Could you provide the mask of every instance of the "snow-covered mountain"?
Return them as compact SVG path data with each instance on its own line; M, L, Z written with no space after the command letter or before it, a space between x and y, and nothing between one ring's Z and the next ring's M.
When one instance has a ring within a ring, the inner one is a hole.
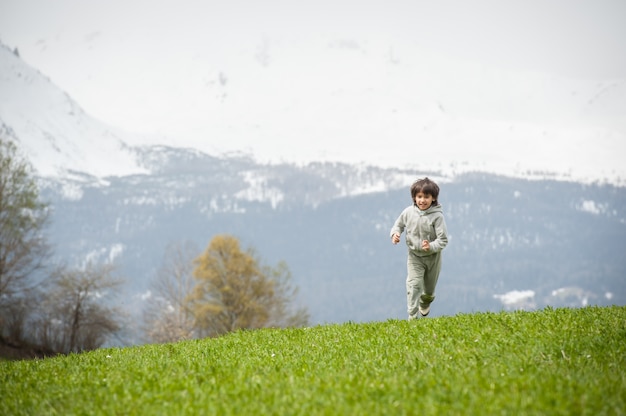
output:
M130 144L160 144L193 148L214 155L242 152L261 162L305 164L317 160L438 171L449 176L466 172L479 171L518 177L546 177L585 182L625 183L626 142L626 79L617 76L576 77L576 70L560 74L532 70L530 66L491 66L447 55L431 46L433 34L419 41L409 32L403 36L358 26L358 21L335 21L326 26L301 31L278 18L280 25L270 26L261 17L272 13L262 8L252 17L251 11L223 5L204 15L189 16L198 4L176 7L174 15L192 20L181 30L162 31L170 16L158 14L170 7L161 3L153 10L145 11L133 4L124 19L109 27L109 5L101 21L65 26L56 35L36 27L40 37L18 45L26 61L44 64L54 82L69 86L93 108L142 132L141 136L110 132ZM137 30L132 21L134 12L156 17ZM234 34L221 14L247 22ZM14 111L16 97L10 92L4 111ZM99 146L113 141L98 140Z
M305 164L281 163L265 164L241 154L208 154L197 149L139 144L143 139L116 130L87 116L72 99L36 70L25 64L11 49L0 46L0 135L16 140L39 173L43 196L52 206L50 237L58 258L74 266L87 260L115 261L128 282L123 301L137 313L170 243L189 240L201 248L216 234L229 233L240 238L244 246L252 245L270 265L284 259L289 266L300 289L299 301L310 308L314 323L404 318L404 294L405 252L389 243L388 232L397 214L409 203L408 186L418 176L430 175L442 184L442 201L451 235L434 315L483 310L626 303L623 279L626 268L622 253L626 243L626 194L623 187L604 183L620 183L620 175L600 177L602 160L584 166L598 166L598 171L578 182L552 180L577 177L570 171L518 171L522 179L482 173L463 174L475 165L431 166L428 161L416 160L416 168L388 168L363 164L320 162ZM428 120L439 120L430 127L443 136L475 121L455 119L443 104L433 108ZM592 102L610 108L621 99L622 84L617 83ZM568 148L575 155L592 154L597 148L581 142ZM528 151L541 160L544 150L528 145ZM588 116L618 118L609 111ZM621 158L614 146L610 161ZM484 166L484 170L491 173L493 165ZM494 129L493 141L501 130ZM514 124L512 136L521 124ZM494 150L486 146L485 155Z
M252 246L268 265L285 260L300 291L298 302L310 309L313 323L382 320L405 317L406 248L390 244L389 230L400 211L410 203L408 189L386 190L353 195L344 194L339 185L366 183L370 178L382 178L395 172L328 163L302 167L291 165L262 166L249 159L220 159L186 149L157 149L159 155L168 154L154 174L109 178L106 186L86 186L82 182L46 183L43 194L54 206L50 231L58 256L70 264L81 264L86 260L116 262L127 281L123 298L128 307L138 313L171 243L191 241L197 248L198 255L215 235L228 234L238 237L244 246ZM441 199L451 240L444 253L444 263L433 316L505 309L622 304L626 303L624 248L626 244L626 194L622 188L555 181L532 181L479 174L463 175L442 184ZM75 199L66 197L69 184L82 191ZM412 172L421 176L429 172Z
M106 185L108 177L119 177L143 174L164 174L163 169L169 169L175 172L190 169L189 165L203 159L217 161L221 158L226 164L230 159L236 167L242 157L253 160L250 156L238 152L211 156L195 149L178 149L172 146L131 144L148 139L109 126L86 114L70 96L61 90L48 78L21 60L18 54L0 43L0 96L4 97L0 103L0 134L18 142L23 153L36 170L38 176L49 180L43 181L48 184L62 184L66 198L75 199L82 196L81 183L88 187L93 184ZM312 206L328 199L381 191L403 187L413 178L412 172L405 170L386 171L380 168L367 169L361 164L347 171L335 172L338 179L330 181L332 189L314 190L298 191L288 197L277 192L271 185L271 181L280 180L263 165L258 165L251 171L247 167L232 174L243 185L236 198L257 201L273 200L275 205L281 200L303 196ZM312 172L323 177L327 173L317 167L319 162L309 167Z
M62 91L40 72L24 63L15 51L11 51L7 46L0 44L0 129L4 135L17 140L21 148L40 176L64 176L73 171L95 176L100 178L113 175L127 175L147 172L139 164L134 151L129 145L123 133L92 118L67 94Z

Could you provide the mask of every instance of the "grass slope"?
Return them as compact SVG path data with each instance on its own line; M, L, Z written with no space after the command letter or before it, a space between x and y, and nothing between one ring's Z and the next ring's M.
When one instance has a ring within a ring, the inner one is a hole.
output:
M580 309L548 309L532 312L466 314L407 322L395 320L360 324L351 323L296 329L242 331L219 338L189 341L173 344L97 350L88 353L37 360L0 362L0 415L104 414L108 415L197 414L382 415L481 414L624 414L626 410L626 307L589 307Z

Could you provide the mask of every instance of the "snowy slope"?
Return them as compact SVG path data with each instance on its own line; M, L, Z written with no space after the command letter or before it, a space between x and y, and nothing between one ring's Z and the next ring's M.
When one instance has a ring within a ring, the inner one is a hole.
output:
M34 68L27 65L6 46L0 43L0 131L17 139L21 149L40 175L47 176L66 175L70 170L89 174L97 177L125 175L146 172L139 166L132 148L127 145L122 134L87 115L75 101Z
M134 107L141 119L145 107L158 106L167 113L153 122L154 129L141 136L122 133L91 118L74 101L5 47L1 48L0 119L16 133L37 169L44 175L54 175L65 169L87 172L97 177L142 172L128 145L158 143L195 148L212 155L246 152L260 162L291 162L300 164L315 161L330 161L434 171L450 176L474 170L516 177L563 179L584 182L604 182L625 185L626 177L626 80L587 80L563 78L546 74L487 68L437 57L408 44L396 46L391 57L386 45L365 42L333 40L326 43L312 42L306 46L284 40L271 42L271 54L253 45L236 51L226 48L198 53L190 63L168 62L142 74L143 88L157 88L157 102L145 98ZM120 94L109 105L136 100L130 84L104 84ZM67 70L78 78L91 76L69 66ZM213 59L221 60L220 68L214 65ZM168 85L166 71L171 77Z
M626 37L622 20L625 4L611 0L588 3L563 0L494 2L486 0L453 3L400 0L362 2L347 0L336 2L232 1L158 0L149 2L113 0L98 5L62 0L52 3L42 0L7 0L0 15L0 38L12 47L18 47L25 60L44 73L71 95L90 114L119 128L144 134L129 140L134 144L157 143L195 148L214 155L234 151L251 153L258 161L336 161L441 170L447 174L475 170L525 177L554 177L586 182L624 183L626 146Z
M191 146L210 151L244 150L265 161L294 161L304 163L314 160L325 160L438 170L451 174L477 170L514 176L552 177L582 181L622 182L626 176L626 168L620 155L626 155L626 93L623 80L584 80L561 78L552 75L484 68L435 56L410 45L396 45L393 60L386 56L387 47L366 42L341 42L337 40L305 46L278 40L271 43L271 59L262 64L255 61L255 48L222 57L222 70L208 84L201 81L212 61L209 56L200 56L186 68L184 94L177 106L190 102L180 114L171 108L171 120L163 119L161 127Z

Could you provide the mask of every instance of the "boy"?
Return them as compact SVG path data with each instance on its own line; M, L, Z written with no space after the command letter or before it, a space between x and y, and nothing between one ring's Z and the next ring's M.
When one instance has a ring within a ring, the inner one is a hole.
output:
M437 184L426 177L415 182L411 187L411 197L414 205L405 208L396 221L390 233L393 245L399 243L402 232L406 230L406 242L408 249L407 269L408 273L406 283L409 320L417 319L418 313L422 316L427 316L430 311L430 305L435 297L435 289L441 268L441 252L448 243L447 230L441 206L438 202L439 188Z

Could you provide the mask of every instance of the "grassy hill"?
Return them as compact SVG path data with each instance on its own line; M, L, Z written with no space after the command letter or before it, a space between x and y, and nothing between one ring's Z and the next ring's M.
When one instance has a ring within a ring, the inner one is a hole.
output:
M115 415L186 414L254 415L261 414L321 415L543 414L614 415L626 413L626 307L589 307L580 309L548 309L532 312L466 314L407 322L396 320L360 324L350 323L298 329L274 329L238 332L216 339L197 340L165 345L154 345L96 350L88 353L37 360L0 362L0 415L98 414Z

